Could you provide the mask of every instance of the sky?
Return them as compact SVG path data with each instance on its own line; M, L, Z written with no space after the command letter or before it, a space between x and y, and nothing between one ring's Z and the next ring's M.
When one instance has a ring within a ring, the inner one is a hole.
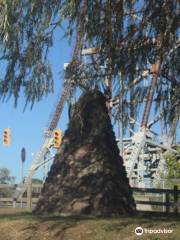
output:
M14 102L13 98L8 101L4 103L0 102L0 117L1 115L0 124L0 168L8 168L12 175L16 177L17 184L21 179L21 149L24 147L26 150L26 160L24 164L24 170L25 176L30 167L34 153L36 153L43 141L43 133L47 127L50 120L50 116L53 112L55 108L58 98L62 89L63 77L62 75L64 63L69 62L71 55L71 48L69 45L67 40L62 38L62 33L59 32L55 34L54 43L54 47L51 49L49 57L52 64L54 79L54 93L49 95L45 97L39 102L34 104L33 109L27 108L23 113L23 109L25 102L23 96L20 96L17 108L14 108ZM59 122L58 127L63 131L66 129L68 121L67 107L66 106ZM10 128L11 134L11 143L9 147L5 147L3 144L3 132L5 128Z

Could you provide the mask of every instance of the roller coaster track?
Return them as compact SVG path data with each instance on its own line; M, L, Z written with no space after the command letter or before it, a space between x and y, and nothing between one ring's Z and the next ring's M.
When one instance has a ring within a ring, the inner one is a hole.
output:
M138 163L138 159L139 155L145 144L147 135L148 122L150 113L155 90L157 84L160 71L160 64L161 66L160 60L157 60L155 64L153 66L152 64L151 72L153 75L153 77L151 83L147 96L147 100L145 106L141 123L141 126L139 131L136 135L133 141L133 146L131 155L129 159L130 164L131 164L128 174L129 179L131 179L135 165Z
M53 143L52 132L57 126L59 120L61 116L64 106L64 104L67 99L71 89L71 85L70 84L66 84L64 87L62 94L56 106L55 111L53 115L52 119L44 137L44 139L43 143L34 157L30 168L27 175L24 180L24 184L23 187L18 187L14 195L14 198L17 199L21 198L26 190L27 190L28 185L31 184L32 177L35 171L44 164L46 163L45 158L50 151L51 146L52 148ZM54 155L51 155L49 159L49 160L53 160Z
M61 116L64 106L64 104L69 94L71 89L71 85L70 84L66 84L64 87L62 94L54 112L53 117L48 128L49 133L50 132L53 131L56 127Z
M33 159L30 169L24 181L24 186L20 188L20 186L15 193L14 198L18 199L21 198L28 187L31 183L33 174L35 170L36 170L40 167L45 163L48 161L46 160L45 162L45 158L50 151L50 149L52 146L52 131L56 128L62 113L64 106L65 102L67 99L70 93L72 85L71 86L71 81L68 81L64 86L63 91L59 100L57 104L51 121L44 137L44 139L43 143ZM79 29L77 29L76 43L75 48L73 54L72 61L69 65L69 69L71 66L75 64L79 64L79 58L81 50L81 42L83 38L80 27ZM84 4L82 6L82 14L85 9L86 5L84 0ZM52 154L49 159L49 160L53 160L54 156Z

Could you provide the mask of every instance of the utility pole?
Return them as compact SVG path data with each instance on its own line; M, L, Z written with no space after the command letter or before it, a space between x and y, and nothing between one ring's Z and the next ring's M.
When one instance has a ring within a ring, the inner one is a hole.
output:
M21 149L21 175L22 181L21 179L22 182L22 186L24 183L24 163L26 159L26 151L24 147ZM23 208L23 194L21 197L21 208Z

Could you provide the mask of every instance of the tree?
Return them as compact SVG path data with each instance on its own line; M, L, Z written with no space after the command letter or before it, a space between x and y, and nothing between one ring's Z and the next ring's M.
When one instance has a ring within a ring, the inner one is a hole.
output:
M6 168L0 168L0 184L13 184L15 181L15 177L13 176L11 176L10 171ZM0 189L0 196L3 197L8 197L12 196L13 192L14 194L14 189L12 188L3 188L5 189Z
M43 95L53 90L51 67L47 56L49 47L52 46L52 37L54 25L50 25L58 13L59 5L58 1L34 1L36 0L28 1L21 0L9 1L2 1L0 5L0 15L4 21L2 23L0 27L0 56L2 67L6 66L4 75L0 82L0 96L4 99L11 96L14 96L16 105L20 91L23 91L26 97L26 103L31 102L32 104L36 101L41 99Z
M103 87L107 90L107 81L110 98L113 96L115 100L121 98L123 105L123 109L126 122L130 116L135 118L138 112L138 108L143 101L146 101L147 93L151 84L150 80L152 75L158 74L159 78L155 88L154 98L157 109L162 112L166 124L172 122L180 108L179 96L180 92L179 72L180 70L178 57L180 49L180 44L178 30L179 14L178 16L179 5L178 1L174 0L170 1L156 0L125 0L112 1L108 0L103 1L75 0L62 1L55 0L37 1L33 0L27 1L6 1L7 7L6 16L7 22L4 34L5 38L2 41L1 59L7 63L5 75L0 84L0 93L1 97L14 96L17 104L19 93L22 88L26 96L27 103L36 101L41 99L43 95L51 91L53 82L51 67L48 57L48 50L53 44L53 34L55 29L60 28L62 23L65 21L67 25L66 36L75 39L75 46L71 63L67 69L66 78L71 80L74 84L74 90L78 87L85 89L95 87ZM87 57L85 65L81 52L86 48L92 48L94 53ZM119 107L117 103L117 107L113 109L115 117L119 116ZM142 81L145 77L148 82L148 86L144 86ZM158 69L154 70L158 62L159 64Z
M179 155L180 149L178 145L177 145L175 149L179 152L176 154L170 151L166 151L163 155L165 161L164 163L164 167L162 171L160 173L160 177L161 177L157 182L157 187L162 187L162 186L166 188L173 188L176 184L179 188L180 184L178 183L180 183L179 178L180 180L180 162ZM163 186L162 184L163 182Z
M171 152L169 152L167 151L164 155L164 156L166 163L166 167L167 171L166 176L168 179L180 179L180 160L178 155Z
M163 112L164 119L166 123L170 122L174 119L176 114L173 109L179 110L180 104L178 99L179 89L179 74L178 59L180 43L178 33L178 17L177 13L179 8L177 1L87 1L76 1L76 7L72 8L70 7L73 1L69 1L69 6L64 9L64 15L68 15L72 19L69 23L69 31L72 32L76 28L76 34L81 36L76 41L79 48L79 53L77 50L75 55L76 61L72 60L72 65L70 69L69 79L82 82L84 80L85 84L94 84L105 82L108 77L109 87L114 89L114 94L122 98L125 114L128 116L132 114L136 116L139 105L146 99L148 89L151 83L146 75L146 79L150 82L148 86L143 86L142 81L144 73L147 70L149 74L154 72L153 68L159 60L160 69L157 71L160 76L156 85L154 98L156 101L156 108ZM82 49L89 47L93 47L96 54L91 55L88 64L81 63L82 58L80 54ZM118 105L116 113L120 110ZM102 64L105 68L101 68ZM86 79L90 80L87 83Z
M6 168L0 168L0 184L13 184L15 181L15 177L14 177L10 175L10 171Z
M43 181L42 180L37 178L33 178L32 181L33 184L43 184Z

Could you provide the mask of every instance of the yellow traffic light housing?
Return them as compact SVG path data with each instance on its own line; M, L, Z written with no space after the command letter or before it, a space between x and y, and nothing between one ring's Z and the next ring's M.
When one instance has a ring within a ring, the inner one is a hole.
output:
M10 145L10 130L11 129L8 128L4 129L3 142L4 145L6 146Z
M54 135L53 147L55 148L59 148L61 144L62 138L61 130L60 129L54 130L53 136Z

